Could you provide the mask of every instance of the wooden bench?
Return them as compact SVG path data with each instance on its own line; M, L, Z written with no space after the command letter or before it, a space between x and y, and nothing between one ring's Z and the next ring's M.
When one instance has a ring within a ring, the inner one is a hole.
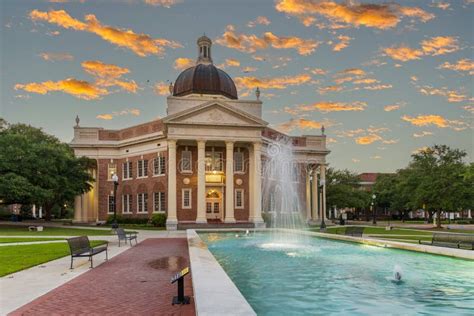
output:
M130 240L130 246L132 246L132 240L136 240L135 241L137 245L137 233L135 232L125 232L123 228L117 228L116 231L119 241L119 248L121 244L122 239L126 244L128 240L129 242Z
M87 236L81 236L79 237L75 237L67 239L71 255L71 262L70 269L73 269L73 258L78 257L88 257L91 265L90 267L93 268L93 256L102 252L106 251L106 262L108 259L108 243L104 246L91 247L90 242Z
M365 227L355 226L349 226L345 228L345 230L344 235L348 236L357 237L362 237L363 233Z
M466 248L470 250L474 250L474 234L464 234L442 233L434 233L432 237L431 241L427 241L419 240L419 244L424 244L436 246L449 247L462 249Z

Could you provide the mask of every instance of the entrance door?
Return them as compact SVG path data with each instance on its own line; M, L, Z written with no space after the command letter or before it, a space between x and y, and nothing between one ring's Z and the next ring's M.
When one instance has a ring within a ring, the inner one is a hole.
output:
M209 219L219 219L221 218L222 206L222 197L220 192L215 189L211 189L207 192L206 197L206 218Z

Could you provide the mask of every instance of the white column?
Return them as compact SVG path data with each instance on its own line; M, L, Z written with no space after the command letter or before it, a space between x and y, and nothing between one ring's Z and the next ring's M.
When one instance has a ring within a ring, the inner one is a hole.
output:
M34 203L32 206L32 214L33 218L36 218L36 206Z
M326 167L323 163L320 167L320 174L321 180L324 180L324 185L323 185L321 202L322 206L322 213L325 221L327 220L326 207L326 185L325 181L326 177Z
M253 193L254 191L253 200L253 207L254 211L250 220L255 223L255 226L262 226L263 220L261 214L261 171L261 164L262 166L261 157L261 142L254 142L253 145Z
M316 169L315 167L312 171L312 179L313 177L312 184L312 219L315 221L319 220L319 202L318 204L319 199L318 178Z
M309 221L311 220L311 191L310 180L311 170L309 170L309 166L307 166L306 171L306 215L306 220Z
M42 207L40 207L39 210L39 218L43 218L42 209Z
M75 197L74 206L74 220L78 222L80 222L82 219L82 195L78 195Z
M196 223L207 223L206 214L206 190L205 185L206 187L205 172L205 140L198 140L197 143L198 147L197 170L197 178L198 176L197 185L197 212Z
M226 176L225 174L226 179L225 200L225 208L226 212L225 217L225 223L235 223L234 210L234 172L233 163L234 165L233 159L234 143L229 140L226 144Z
M248 193L249 201L249 220L254 217L254 189L253 191L254 185L253 181L254 175L254 160L253 147L249 145L249 158L248 162L249 182L249 195Z
M176 230L178 222L177 217L177 207L176 184L176 172L177 168L176 159L176 140L168 140L168 208L167 219L166 224L167 230Z

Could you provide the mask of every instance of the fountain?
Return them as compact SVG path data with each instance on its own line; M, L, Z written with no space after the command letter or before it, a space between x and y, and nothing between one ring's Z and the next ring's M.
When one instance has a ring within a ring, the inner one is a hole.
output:
M266 153L262 171L262 208L267 219L270 220L270 228L296 229L300 230L307 227L304 218L303 209L301 201L303 196L302 188L297 180L301 181L303 171L294 157L292 147L291 139L287 138L282 138L266 146ZM286 247L289 244L301 244L306 238L305 236L279 230L272 230L272 237L274 244L279 244Z

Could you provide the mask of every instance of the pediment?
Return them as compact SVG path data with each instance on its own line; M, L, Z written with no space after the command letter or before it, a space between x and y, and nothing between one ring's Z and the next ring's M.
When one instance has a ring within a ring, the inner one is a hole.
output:
M206 125L239 126L266 126L267 122L232 107L228 105L217 102L207 103L172 115L164 118L163 122L170 124L186 124Z

